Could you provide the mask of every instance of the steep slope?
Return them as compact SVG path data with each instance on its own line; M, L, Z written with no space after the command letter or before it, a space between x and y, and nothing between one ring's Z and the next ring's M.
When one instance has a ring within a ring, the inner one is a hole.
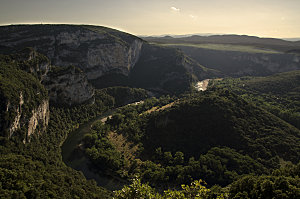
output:
M64 66L74 65L82 69L87 75L88 79L95 79L110 71L115 70L119 73L128 74L130 69L138 59L140 50L143 42L139 38L104 27L67 25L22 25L18 26L9 26L1 27L0 30L1 46L7 51L21 50L25 47L32 47L39 52L47 56L51 61L53 65Z
M180 38L166 37L149 37L144 39L150 42L159 43L165 46L172 46L181 49L186 54L201 64L209 68L221 71L222 72L229 76L235 77L248 76L264 76L271 75L275 73L285 72L300 69L299 43L272 38L264 38L242 35L223 35L201 36L195 35L193 36Z
M13 54L6 55L2 55L2 60L8 63L12 63L18 69L20 69L29 73L38 79L45 87L48 91L50 101L58 105L71 105L84 103L89 101L93 102L94 90L88 81L85 73L81 70L75 66L59 67L51 65L50 60L45 56L37 52L31 48L26 48Z
M227 91L223 92L214 91L171 107L170 109L157 114L151 119L147 126L147 131L145 139L145 148L149 147L153 149L160 146L169 151L179 150L185 153L197 156L208 151L212 146L226 146L238 150L242 150L249 155L255 158L261 157L267 159L277 155L283 159L290 160L295 162L299 161L300 146L299 145L300 134L299 130L289 125L266 111L259 109L235 95Z
M80 104L89 102L93 102L94 98L94 94L95 92L93 87L89 83L85 75L82 70L74 66L64 67L60 67L52 66L47 75L42 82L45 87L49 92L50 101L57 105L66 105L70 106L76 104Z
M160 89L174 93L181 93L188 90L190 87L191 83L201 79L212 77L222 76L220 72L213 70L208 69L202 66L196 62L186 56L180 51L170 48L153 45L145 44L142 49L141 56L130 74L129 79L130 83L135 86L138 86L149 89Z
M291 71L300 69L300 57L294 54L280 53L272 51L265 49L258 49L241 46L208 45L193 45L191 46L187 44L178 45L174 44L173 47L179 48L186 54L197 61L201 64L209 68L213 69L218 70L229 76L233 77L250 76L264 76L271 75L277 73Z
M110 193L96 185L95 181L87 181L85 177L80 173L68 167L62 162L60 152L60 145L69 131L73 128L78 125L77 121L95 117L95 113L101 112L106 109L105 103L110 103L112 97L102 94L98 94L94 104L76 106L80 110L64 108L56 109L49 106L49 101L47 91L41 83L39 78L44 79L40 69L48 62L38 55L33 58L28 58L28 53L24 53L7 56L0 55L0 147L0 178L1 182L0 189L0 198L108 198ZM74 111L77 113L73 115L69 111Z
M279 73L275 75L264 77L247 77L239 78L235 79L231 78L224 79L223 81L215 81L212 83L215 87L222 88L230 88L232 91L241 96L245 99L253 102L258 106L267 110L298 128L300 130L300 94L299 90L300 82L300 70L283 73Z
M180 82L184 88L179 91L188 90L191 83L197 78L218 76L220 73L205 68L194 61L184 61L185 56L178 52L168 48L161 48L157 46L150 45L141 39L132 35L108 28L97 26L75 25L20 25L18 26L6 26L0 27L0 52L5 53L14 52L25 47L31 47L48 57L53 65L61 67L66 67L72 65L81 69L86 75L88 80L97 88L103 88L111 86L131 86L149 88L169 93L174 93L174 89L178 86L176 82ZM144 79L149 79L143 70L148 70L152 80L145 83ZM172 62L162 60L166 58L166 54L173 58ZM183 77L179 76L178 69L185 76ZM185 79L185 84L182 79ZM166 78L167 82L163 79Z
M18 134L19 139L22 139L24 143L30 141L31 135L37 132L40 133L45 131L48 124L49 116L49 103L47 91L35 77L19 68L27 68L28 64L34 69L35 65L30 63L24 64L12 60L10 56L0 56L0 91L1 111L0 128L1 136L11 138L14 134Z

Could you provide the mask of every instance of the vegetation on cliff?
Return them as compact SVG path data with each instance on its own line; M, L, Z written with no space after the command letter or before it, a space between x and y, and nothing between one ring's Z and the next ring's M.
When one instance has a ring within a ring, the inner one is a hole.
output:
M21 127L27 126L28 121L32 115L32 111L40 105L43 101L48 99L47 91L35 77L31 74L24 71L20 69L26 66L29 62L17 62L12 60L10 56L4 56L0 55L0 104L1 110L0 127L1 135L5 137L9 137L9 130L13 124L14 121L19 122L20 119L24 120L23 125L18 125L20 129L18 129L18 135L25 139L25 129Z
M17 120L20 112L25 119L31 116L33 110L49 97L47 91L41 83L49 68L50 62L48 58L28 48L21 53L12 55L0 55L0 154L0 198L174 198L299 198L300 181L299 177L300 159L299 70L267 77L258 77L226 78L222 80L211 80L208 91L196 93L191 87L192 83L207 76L215 77L221 74L217 71L207 69L186 56L180 50L143 43L141 54L135 65L124 79L110 79L120 75L119 71L111 71L101 81L93 82L99 89L95 89L93 100L79 105L60 106L50 103L50 120L46 132L32 135L29 143L24 143L23 133L27 130L23 126L11 137L7 128ZM75 130L82 124L95 118L110 110L113 114L92 124L90 132L85 135L76 150L87 157L91 163L91 169L127 183L132 178L131 184L113 193L97 185L94 180L86 180L83 174L68 167L62 160L60 147L70 132ZM29 38L52 34L64 38L63 32L72 33L73 30L84 33L104 35L103 39L96 39L95 45L112 43L130 48L131 41L142 40L131 35L103 27L87 26L52 25L41 26L30 26ZM82 74L87 72L75 66L53 67L47 75L53 78L74 72ZM17 47L36 46L48 52L46 47L52 40L50 38L22 43ZM3 30L9 33L18 32L27 28L27 26L0 27L0 36L7 37L10 42L18 41L10 35L3 35ZM78 50L62 58L63 62L73 57L72 61L80 63L78 53L87 47L83 45ZM153 93L137 87L142 87L160 94L175 94L176 96L163 95L158 98L148 96ZM17 49L9 46L0 46L1 52ZM55 47L62 49L69 45L55 43ZM116 87L107 87L110 85L119 85ZM133 86L138 88L124 87Z

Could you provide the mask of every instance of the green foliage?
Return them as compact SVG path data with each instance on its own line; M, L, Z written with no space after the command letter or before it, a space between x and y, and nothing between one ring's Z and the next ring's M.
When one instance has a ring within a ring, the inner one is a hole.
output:
M13 54L5 55L0 55L0 58L1 62L4 62L8 64L12 64L18 69L20 69L32 74L34 76L40 80L41 80L43 75L45 75L48 69L47 67L50 67L50 60L45 56L37 52L33 49L33 48L27 47Z
M6 130L14 120L17 114L17 108L20 112L22 111L20 118L25 118L29 119L32 115L32 111L39 106L42 102L48 98L47 90L43 87L39 81L32 75L20 69L19 62L13 61L10 56L0 56L0 115L0 130L2 136L8 136L8 132ZM20 129L19 135L24 136L24 129ZM24 103L20 106L20 103Z
M134 178L129 186L123 186L125 187L121 190L117 191L114 192L114 198L117 199L136 199L140 198L151 199L157 198L158 199L163 197L159 194L155 192L155 190L148 185L146 184L142 184L140 179L136 178Z
M271 175L253 176L249 175L242 178L234 182L230 187L229 193L231 198L267 198L265 199L272 198L284 198L295 199L300 197L300 182L299 173L300 163L297 164L299 165L295 165L289 168L282 168L284 169L274 171Z
M130 141L137 145L141 146L140 139L142 135L140 134L142 131L140 127L144 117L141 114L148 109L153 106L162 106L169 102L174 100L168 96L163 96L158 100L155 98L146 99L144 102L136 105L129 105L120 108L107 120L105 126L100 120L93 124L91 132L85 136L83 140L85 148L85 153L89 159L90 159L94 166L96 168L101 172L115 172L115 176L116 175L122 174L121 177L125 177L123 175L128 172L127 169L130 170L134 169L134 165L130 168L125 169L125 156L118 151L115 145L110 141L108 137L108 133L112 131L118 130L118 134L124 135L125 139ZM119 88L122 90L124 88Z
M280 73L272 76L266 77L250 77L237 79L233 79L229 78L222 81L214 81L213 86L220 88L227 88L231 90L235 93L241 96L246 100L250 101L256 105L262 108L267 110L280 118L300 129L300 97L299 93L300 89L300 71L290 71L292 72Z
M177 186L182 183L187 183L193 179L203 177L211 185L217 183L220 185L227 185L237 179L240 175L253 173L258 174L266 173L267 169L262 164L246 155L241 154L232 149L226 148L218 148L216 147L211 149L208 153L202 155L196 160L192 157L185 161L182 157L184 154L181 152L176 152L173 159L171 152L165 152L160 155L156 154L152 161L146 161L141 164L139 171L142 178L146 181L150 182L151 185L172 185ZM178 162L177 154L183 154Z
M179 51L175 49L157 46L152 45L144 44L142 49L141 56L135 66L132 70L129 77L131 85L140 87L160 91L164 91L173 94L180 94L184 92L189 90L192 82L194 81L192 76L188 72L184 66L181 60L184 60L184 55Z
M143 89L139 88L120 87L111 87L100 90L115 98L115 105L116 107L123 106L130 103L139 101L147 98L148 96L147 91Z
M56 161L56 165L46 164L39 160L35 160L28 156L9 153L1 156L0 163L0 178L1 182L0 189L0 198L106 198L105 196L106 192L102 189L96 186L95 181L87 181L82 174L71 169Z
M231 92L225 91L215 91L211 92L207 92L198 96L177 104L162 112L155 112L150 116L145 128L145 136L143 141L146 154L153 153L156 148L161 147L165 150L174 152L181 151L188 156L197 156L207 152L212 146L224 146L233 148L246 154L253 158L259 158L268 160L277 155L287 160L298 162L299 152L299 130L287 124L271 114L254 106Z
M206 188L203 184L206 184L202 180L198 180L194 181L189 185L181 185L182 190L171 190L169 189L164 191L164 194L162 195L156 192L152 187L147 184L142 184L140 179L138 178L134 178L129 186L124 186L123 190L115 191L114 194L114 198L117 199L139 199L137 198L157 199L161 198L162 199L170 199L174 198L179 199L202 199L209 198L209 194L210 190ZM223 195L220 195L216 198L224 198Z
M87 156L93 163L96 168L100 170L107 170L116 171L120 169L124 164L124 160L121 158L121 154L119 153L108 139L107 137L107 133L109 129L102 124L101 121L97 121L97 122L93 124L91 132L85 136L84 141L83 139L86 149L85 147L85 152Z
M217 184L226 186L246 174L262 175L271 173L271 169L279 168L281 159L295 162L299 161L299 130L287 124L266 111L258 108L228 90L214 90L203 93L187 95L168 108L158 111L150 111L148 110L160 110L152 107L164 99L157 101L153 99L145 100L145 103L135 106L126 106L119 109L104 125L124 136L130 141L139 145L140 151L134 164L127 171L129 176L138 173L144 181L149 182L150 186L167 187L177 187L183 183L187 183L196 178L204 178L210 186ZM166 99L166 104L171 102Z
M70 132L76 128L81 124L101 114L105 111L114 106L114 98L101 91L96 91L94 104L87 104L71 107L51 107L49 124L46 132L37 136L33 135L30 143L22 144L22 138L15 136L14 139L8 140L7 137L0 137L0 153L2 154L0 160L0 176L1 180L0 187L0 198L109 198L111 193L97 186L95 181L87 181L81 173L68 167L62 162L60 146L68 134ZM30 105L27 106L33 106L41 100L37 97L27 101L30 93L30 85L36 83L43 91L47 92L33 76L10 65L1 65L1 70L8 72L1 74L1 78L10 75L11 79L3 79L3 85L7 85L1 92L14 102L18 103L18 89L22 90L24 97L24 101ZM24 81L28 87L21 85ZM12 95L8 95L8 93L14 94L17 96Z
M38 137L38 139L32 139L31 142L25 145L18 140L7 140L7 138L1 138L1 142L0 153L2 154L0 160L0 176L1 180L0 191L0 198L71 198L109 198L110 194L109 192L97 186L95 181L87 181L81 173L68 167L62 162L60 152L60 146L66 135L73 127L73 126L65 122L71 117L67 114L61 114L67 112L55 110L51 112L51 118L48 131Z

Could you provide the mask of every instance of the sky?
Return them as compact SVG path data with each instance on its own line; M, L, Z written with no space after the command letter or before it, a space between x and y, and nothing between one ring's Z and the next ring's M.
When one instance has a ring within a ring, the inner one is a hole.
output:
M170 34L177 35L202 33L223 34L241 34L265 37L290 38L300 37L300 0L0 0L0 25L19 24L34 24L39 23L47 24L51 23L68 24L89 24L105 26L117 29L137 35L157 35Z

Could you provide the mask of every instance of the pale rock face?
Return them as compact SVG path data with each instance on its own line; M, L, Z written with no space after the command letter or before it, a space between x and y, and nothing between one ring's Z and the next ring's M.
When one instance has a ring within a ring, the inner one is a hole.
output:
M19 101L19 105L17 106L15 111L17 115L16 116L14 120L10 126L9 131L9 137L11 137L16 130L20 128L20 122L22 110L22 106L24 103L23 97L23 93L21 91ZM11 111L10 109L12 108L10 102L8 102L6 112Z
M61 74L52 75L50 74L43 82L48 91L49 97L51 101L57 104L63 104L67 105L80 104L85 102L93 98L94 94L94 90L92 86L88 82L85 74L75 69L75 67L71 67Z
M82 31L78 30L74 32L62 32L57 35L56 38L55 38L59 45L60 44L66 44L73 45L78 47L81 43L91 41L98 39L103 39L104 37L103 35L90 31Z
M126 35L124 41L116 36L104 30L96 31L78 26L57 26L49 27L45 26L46 29L37 34L32 35L35 31L33 26L32 33L29 27L22 29L6 35L7 38L0 39L1 45L14 48L23 48L24 45L34 48L36 51L45 55L51 60L52 65L59 66L68 66L73 65L79 67L87 76L88 80L96 79L109 72L112 71L128 76L131 68L135 65L139 58L141 49L143 44L142 40L136 37Z
M32 134L36 133L37 128L39 125L39 131L38 133L45 131L48 125L49 120L50 116L49 106L49 102L48 100L44 100L39 106L32 110L32 114L30 118L27 118L27 116L23 114L22 107L23 103L24 104L23 94L21 91L19 99L19 104L15 107L12 106L10 102L8 102L7 106L6 111L15 111L16 115L8 130L9 132L9 138L11 138L16 130L17 130L25 126L27 130L27 133L24 140L23 139L23 143L30 142L30 138Z
M48 124L50 115L49 106L49 102L48 100L44 100L36 109L32 110L32 115L29 121L28 126L27 140L30 141L30 137L36 130L38 125L42 126L41 127L41 130L37 133L41 133L41 131L45 131Z
M50 64L50 60L46 57L45 56L38 53L34 50L31 48L25 48L27 49L23 49L21 53L20 51L18 58L15 60L17 61L21 63L21 64L26 63L27 63L25 68L24 66L22 69L38 77L38 78L41 82L45 77L50 69L51 65Z
M58 25L46 26L27 26L14 28L6 27L2 28L3 33L7 32L2 39L0 38L1 45L8 47L20 49L26 46L34 48L36 51L45 55L50 59L52 65L63 67L73 65L79 67L87 76L88 80L99 78L107 73L113 71L127 76L138 60L143 43L141 39L123 33L119 35L115 35L114 32L100 27L93 29L95 27ZM46 66L41 68L47 68Z
M96 79L100 77L107 72L112 70L116 70L120 73L127 76L131 69L135 65L139 58L142 46L142 42L138 40L134 40L134 41L129 47L122 45L118 43L106 44L100 44L97 46L89 49L87 53L87 64L86 66L89 70L86 72L88 79Z
M30 70L31 73L35 74L39 74L38 76L40 81L41 81L45 78L47 74L50 69L50 63L47 59L47 61L42 61L44 62L37 63L35 67L31 67ZM38 55L37 56L37 52L33 51L31 54L29 59L27 60L30 61L36 59Z

